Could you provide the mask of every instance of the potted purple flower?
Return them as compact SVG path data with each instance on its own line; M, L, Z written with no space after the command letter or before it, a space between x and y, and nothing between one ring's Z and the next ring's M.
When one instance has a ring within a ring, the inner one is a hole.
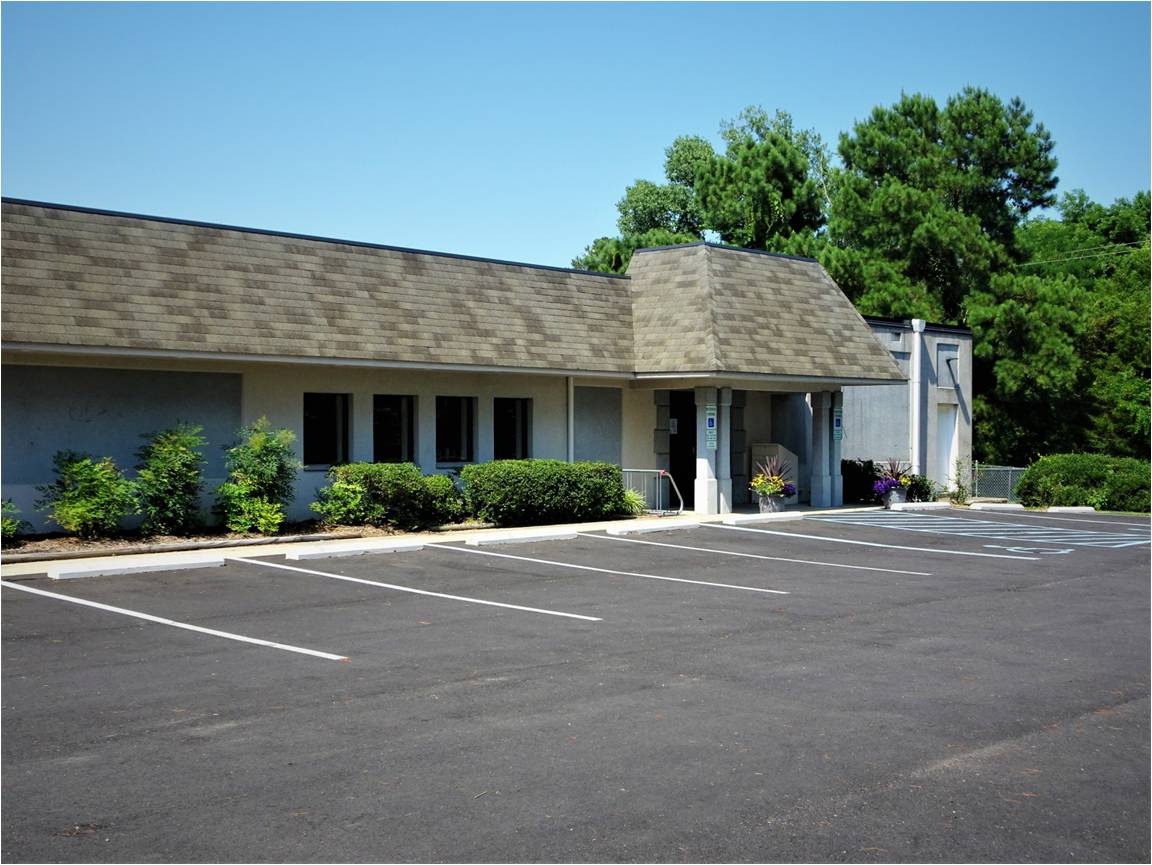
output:
M873 485L874 492L881 497L886 509L891 509L894 504L899 504L907 502L908 488L911 482L910 466L894 459L889 459L880 469L879 477Z

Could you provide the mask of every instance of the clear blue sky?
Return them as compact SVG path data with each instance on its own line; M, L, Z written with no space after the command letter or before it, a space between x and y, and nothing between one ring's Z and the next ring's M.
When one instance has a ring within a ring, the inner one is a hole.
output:
M1062 192L1079 186L1104 203L1149 187L1149 4L427 4L3 4L3 194L12 196L565 266L593 237L615 233L615 201L635 178L662 179L663 149L680 133L716 137L720 122L751 104L790 111L798 126L816 128L830 143L878 104L891 105L903 91L928 93L941 101L971 83L1005 98L1020 96L1054 135Z

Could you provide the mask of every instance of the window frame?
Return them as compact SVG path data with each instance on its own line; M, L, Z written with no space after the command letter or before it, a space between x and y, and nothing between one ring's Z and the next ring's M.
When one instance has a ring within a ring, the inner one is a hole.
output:
M372 461L376 463L418 463L418 396L411 394L373 394ZM381 459L380 429L381 425L380 415L382 400L399 400L400 414L400 460Z
M453 467L476 463L477 447L477 398L469 396L445 395L437 395L435 407L435 458L437 467ZM441 456L450 452L442 446L442 408L450 401L465 408L459 419L459 438L455 444L464 446L459 454Z
M493 459L530 459L532 452L532 399L523 397L494 397L493 402ZM514 433L516 440L514 450L518 454L513 456L501 456L501 444L498 434L498 426L501 416L499 403L512 403L516 405L515 429Z
M958 343L936 343L936 386L945 390L958 390L960 386L959 366L960 356L960 347ZM951 383L946 383L944 378L946 369L946 376L951 379Z
M301 442L301 456L304 471L326 471L335 465L340 465L349 462L351 457L351 444L352 394L343 392L303 391L302 403ZM309 456L317 456L313 446L310 454L309 429L311 424L309 402L314 402L318 399L331 400L336 406L334 417L336 427L334 431L336 452L332 455L337 458L331 462L309 460Z

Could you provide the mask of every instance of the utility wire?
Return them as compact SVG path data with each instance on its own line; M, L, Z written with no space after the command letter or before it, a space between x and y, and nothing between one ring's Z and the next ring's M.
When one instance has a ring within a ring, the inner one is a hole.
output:
M1064 250L1059 254L1068 255L1076 254L1082 252L1087 252L1121 246L1138 246L1146 242L1144 239L1140 241L1122 242L1114 242L1091 247L1075 249Z
M1077 256L1055 259L1050 259L1034 262L1029 262L1016 265L1019 267L1029 267L1047 264L1075 261L1103 257L1120 257L1134 250L1122 249L1106 252L1096 253L1089 255Z

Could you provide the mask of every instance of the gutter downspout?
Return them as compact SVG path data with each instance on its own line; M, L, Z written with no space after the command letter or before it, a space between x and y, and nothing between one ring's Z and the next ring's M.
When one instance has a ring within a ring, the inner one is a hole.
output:
M566 376L566 420L567 462L571 463L574 462L575 445L574 438L574 378L571 376Z
M923 335L927 321L920 319L911 319L912 339L911 370L909 402L910 410L910 451L911 473L922 474L922 455L921 451L923 394L922 381L923 347Z

